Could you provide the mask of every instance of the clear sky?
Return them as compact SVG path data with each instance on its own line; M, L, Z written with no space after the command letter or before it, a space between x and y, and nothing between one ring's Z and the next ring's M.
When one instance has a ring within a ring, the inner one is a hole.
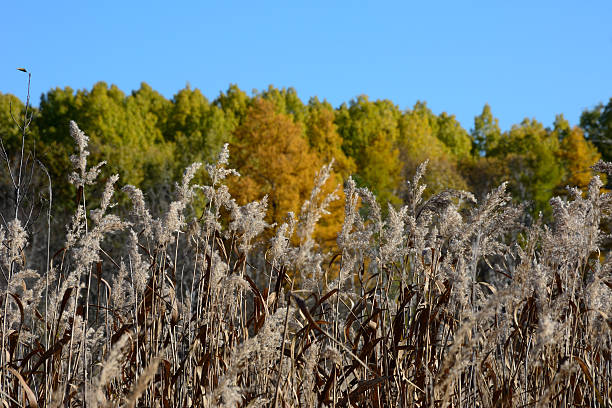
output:
M612 1L535 1L357 1L187 1L41 1L5 0L0 7L0 32L3 42L0 60L0 92L25 97L25 75L15 69L24 66L33 73L32 92L36 105L41 94L54 87L90 88L98 80L116 84L127 94L145 81L169 99L188 83L213 99L232 82L248 92L269 87L294 87L304 102L316 95L337 106L365 93L372 99L390 99L402 109L412 107L417 100L426 101L435 113L454 113L466 129L473 127L473 119L488 101L504 130L526 117L534 117L550 127L556 114L562 113L575 125L582 111L612 97Z

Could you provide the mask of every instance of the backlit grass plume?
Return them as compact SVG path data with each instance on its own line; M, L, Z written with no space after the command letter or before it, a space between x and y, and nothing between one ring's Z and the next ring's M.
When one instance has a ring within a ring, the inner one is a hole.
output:
M88 168L88 137L72 122L69 127L77 147L68 177L77 189L76 207L64 241L44 270L37 270L27 258L30 236L17 217L0 225L1 315L0 399L4 406L273 407L441 407L612 406L612 268L608 233L612 200L596 176L585 192L571 188L568 196L551 200L555 220L549 225L526 217L522 205L513 205L504 183L478 203L468 192L447 190L424 200L422 178L427 166L421 164L407 189L405 206L382 211L374 194L349 178L344 186L345 212L334 253L325 253L312 234L337 194L323 194L322 187L330 176L331 164L320 169L312 193L298 214L289 213L281 226L266 223L267 197L239 206L224 183L227 176L239 174L228 167L229 150L225 144L216 163L205 166L210 185L193 184L202 165L196 163L186 169L166 213L154 214L147 205L148 197L134 185L120 188L129 199L130 209L115 205L115 188L122 183L118 175L105 179L98 197L93 197L103 163ZM612 163L598 163L595 169L612 175Z

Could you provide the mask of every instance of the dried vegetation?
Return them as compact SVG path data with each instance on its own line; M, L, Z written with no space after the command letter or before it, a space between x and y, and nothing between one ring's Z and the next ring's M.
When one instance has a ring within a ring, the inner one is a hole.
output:
M523 208L513 205L503 185L478 204L470 193L447 191L424 201L421 179L426 167L422 164L410 186L407 205L382 212L372 194L349 179L345 186L345 217L334 254L323 254L311 234L334 196L321 196L321 187L331 172L329 165L319 172L312 195L299 214L289 214L270 243L257 239L266 228L267 199L238 207L223 182L233 171L226 168L229 153L225 148L216 164L204 166L212 182L207 187L191 184L200 164L187 168L167 213L155 218L148 210L142 192L130 185L123 188L134 206L126 220L113 213L114 176L108 179L98 209L87 209L85 198L101 166L87 167L87 138L73 122L70 129L78 147L70 180L78 188L79 202L62 249L50 257L46 270L30 270L25 257L29 238L18 217L0 227L0 261L4 281L0 298L1 314L0 399L4 406L254 407L259 406L286 407L447 407L610 406L612 402L612 260L604 250L608 236L602 231L612 211L612 195L601 192L602 182L595 176L586 192L570 189L570 199L553 199L554 223L526 225ZM611 173L610 165L601 162L595 170ZM206 205L192 206L195 198ZM111 245L120 238L125 245Z

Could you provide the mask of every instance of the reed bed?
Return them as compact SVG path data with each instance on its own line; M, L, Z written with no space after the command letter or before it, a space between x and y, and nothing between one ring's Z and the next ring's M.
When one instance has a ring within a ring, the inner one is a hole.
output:
M513 204L503 184L478 203L468 192L446 191L425 200L420 180L427 167L422 164L410 185L406 206L382 211L373 194L349 179L344 185L345 215L335 251L328 253L313 239L317 223L336 194L321 194L332 165L321 168L311 195L298 214L288 214L285 224L273 227L265 222L267 199L240 206L232 199L224 180L237 172L226 168L229 153L226 145L216 164L190 166L176 187L176 197L165 214L151 215L142 192L132 185L121 188L133 204L128 217L118 217L113 202L118 176L108 178L96 209L88 208L88 194L97 180L101 165L87 166L87 138L73 121L70 129L77 146L69 179L78 190L77 206L61 249L50 255L45 269L33 270L26 259L29 237L18 216L0 226L1 310L0 400L5 407L259 407L485 407L612 406L612 262L606 250L610 238L605 231L612 209L612 195L602 191L602 182L595 176L586 192L569 188L567 197L552 199L554 222L529 221L522 206ZM205 169L210 185L193 184L195 174ZM612 174L612 164L599 163L594 170Z

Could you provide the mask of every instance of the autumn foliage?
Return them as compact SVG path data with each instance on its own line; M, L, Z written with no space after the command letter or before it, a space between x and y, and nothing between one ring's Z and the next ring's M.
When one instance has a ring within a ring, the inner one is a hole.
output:
M591 166L600 157L609 159L607 138L611 138L608 106L600 105L584 114L578 128L559 116L551 129L532 118L503 131L488 104L475 119L472 130L466 130L451 113L433 113L425 102L418 102L411 108L402 109L389 100L371 100L364 94L336 108L314 96L305 104L294 89L268 88L249 96L234 84L211 101L199 90L188 86L168 100L146 84L127 95L114 85L99 82L90 89L55 88L42 95L38 108L34 109L30 143L48 170L52 179L58 179L69 164L70 141L67 137L69 120L76 120L91 137L91 159L110 162L104 176L117 173L126 181L140 187L163 210L169 201L168 182L177 177L192 161L212 161L224 143L230 143L233 153L232 164L247 176L231 185L241 203L268 195L271 208L267 221L280 226L287 210L296 212L310 187L304 180L310 180L321 165L334 160L334 173L329 183L330 191L352 176L358 186L371 188L385 214L388 202L396 207L407 199L407 183L423 161L428 160L426 196L451 188L471 190L481 197L492 186L507 180L514 199L527 202L532 215L550 215L549 199L556 193L562 194L566 185L585 187L592 176ZM0 129L7 152L17 152L20 141L9 113L9 104L17 115L24 107L16 96L0 94ZM58 182L54 189L55 204L62 205L73 201L73 187ZM330 216L323 222L336 227L341 220L339 204L335 203Z

